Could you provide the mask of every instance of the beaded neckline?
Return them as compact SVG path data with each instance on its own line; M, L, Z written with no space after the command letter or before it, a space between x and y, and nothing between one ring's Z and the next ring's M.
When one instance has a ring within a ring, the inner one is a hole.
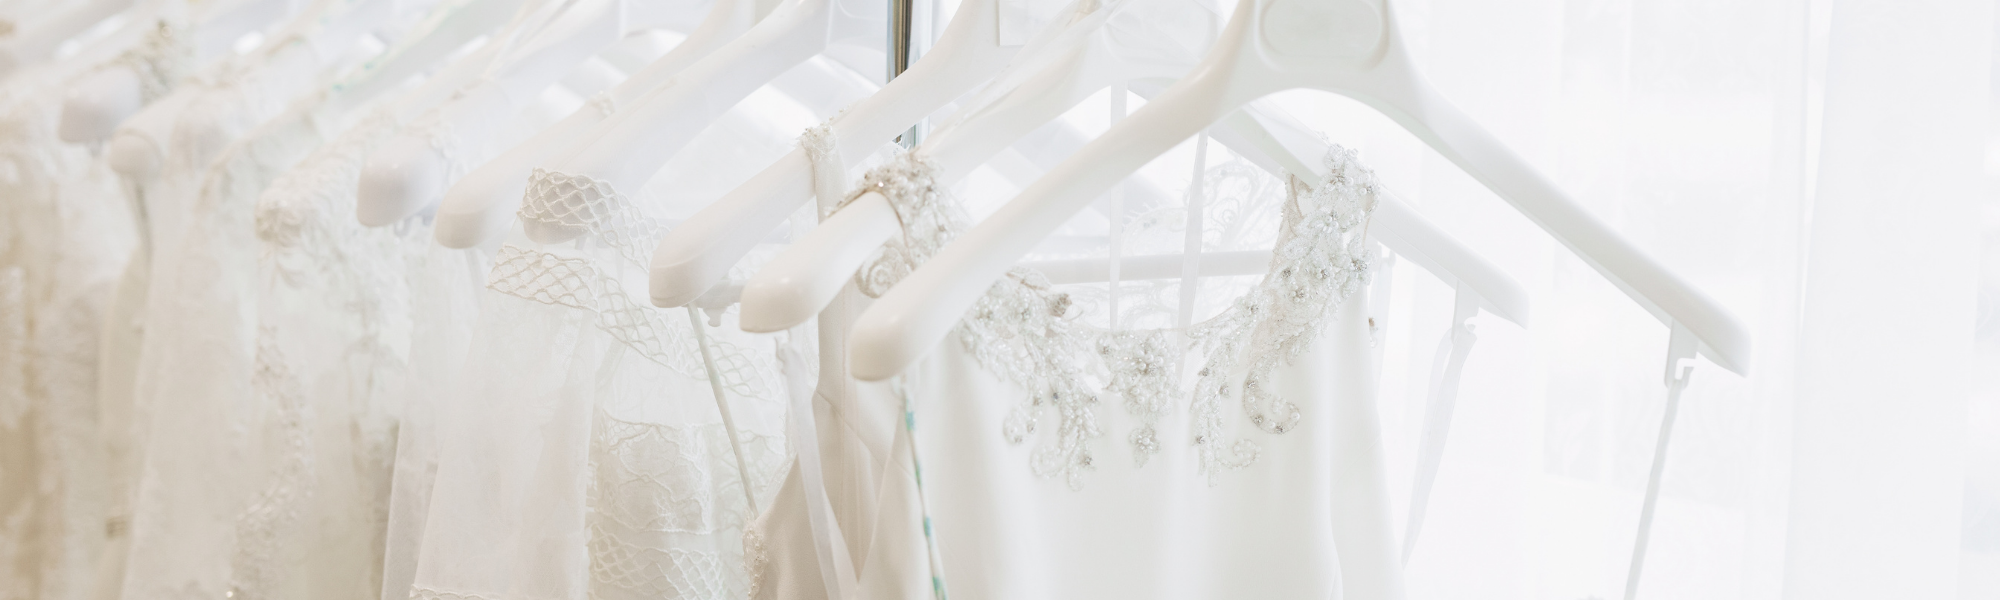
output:
M1158 422L1183 397L1192 422L1186 438L1212 485L1221 471L1244 468L1256 461L1261 447L1249 438L1226 439L1230 427L1224 406L1234 399L1250 423L1267 434L1282 434L1298 426L1301 408L1272 391L1272 372L1302 354L1316 337L1327 315L1367 282L1371 253L1364 228L1376 204L1378 188L1373 174L1358 162L1353 151L1336 146L1326 155L1327 182L1317 187L1290 180L1269 274L1220 314L1187 327L1110 331L1080 323L1072 295L1056 290L1041 273L1018 267L994 284L960 322L955 332L964 349L986 368L1027 390L1003 423L1001 435L1011 443L1035 443L1030 466L1040 476L1061 477L1073 488L1081 488L1085 473L1097 467L1091 441L1105 432L1097 411L1102 399L1118 400L1136 423L1124 436L1138 468L1163 447ZM888 199L904 230L855 274L859 289L877 297L928 259L965 228L966 219L935 179L937 168L918 150L902 155L868 173L841 206L872 190ZM1185 388L1179 365L1188 351L1194 351L1192 389ZM1055 432L1042 431L1049 413L1055 414Z

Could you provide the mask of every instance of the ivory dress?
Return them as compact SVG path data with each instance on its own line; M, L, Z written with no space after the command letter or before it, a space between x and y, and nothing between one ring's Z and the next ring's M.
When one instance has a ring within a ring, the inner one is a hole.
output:
M743 530L755 504L768 502L787 455L776 337L745 334L735 326L734 310L657 309L645 302L646 262L666 225L657 202L640 202L592 178L536 170L518 214L523 227L497 249L462 375L436 405L437 465L410 598L421 600L740 598L747 592ZM740 181L759 160L716 153L676 170L673 162L657 180L677 182ZM753 141L763 134L728 115L717 130ZM717 392L731 409L727 418L718 409Z
M213 597L237 589L238 563L261 551L256 533L239 531L242 513L254 503L270 474L260 463L266 458L264 403L255 366L258 249L254 219L255 200L270 183L341 127L336 116L323 113L319 95L295 100L281 91L306 88L320 76L313 70L228 66L208 81L178 118L163 179L177 169L198 168L201 175L176 240L155 246L133 400L144 445L137 459L140 477L132 504L131 539L122 588L127 597ZM294 45L272 57L271 68L310 49ZM253 567L241 573L253 581L259 576Z
M398 133L413 132L428 138L434 148L448 148L446 173L454 179L492 154L495 148L547 124L547 111L532 107L492 144L472 146L443 125L436 107L405 124L395 117L402 98L384 102L280 177L256 202L256 231L260 246L256 372L265 430L265 487L239 520L240 535L258 544L254 552L240 552L235 566L239 589L256 596L343 599L384 594L399 599L407 596L435 461L429 414L461 366L479 310L478 297L491 261L486 249L446 249L435 243L429 218L420 215L387 227L365 228L355 220L359 176L369 155Z
M864 561L865 570L893 570L895 577L861 575L860 597L1045 598L1329 598L1370 592L1342 582L1343 569L1382 566L1345 558L1335 547L1336 539L1363 539L1344 530L1386 521L1340 517L1376 511L1386 499L1359 497L1338 486L1381 473L1347 470L1336 454L1378 459L1372 412L1373 364L1361 302L1347 302L1366 281L1369 261L1365 227L1376 193L1373 178L1348 152L1336 150L1327 158L1328 183L1316 189L1278 182L1238 163L1210 169L1207 250L1254 247L1276 235L1272 272L1225 295L1207 286L1206 317L1186 327L1104 329L1090 321L1108 322L1104 286L1053 286L1040 273L1018 268L992 287L939 348L892 381L909 412L896 415L917 440L912 451L897 451L886 480L909 480L908 493L884 499L872 536L900 545L899 559ZM848 198L873 190L889 198L905 232L855 277L858 290L878 295L939 249L965 223L921 155L907 155L870 173ZM809 555L773 560L765 575L823 597ZM773 546L798 547L802 528L774 526L808 510L798 500L766 514ZM1141 301L1151 283L1123 286L1122 322L1141 325L1165 303ZM1147 228L1184 220L1166 206L1132 218L1141 239ZM1380 549L1366 548L1356 558L1375 557Z
M0 83L0 583L0 598L71 598L89 593L96 560L106 537L107 484L98 437L99 332L117 279L137 238L114 177L85 147L62 142L55 132L67 83L106 57L88 53L19 70Z

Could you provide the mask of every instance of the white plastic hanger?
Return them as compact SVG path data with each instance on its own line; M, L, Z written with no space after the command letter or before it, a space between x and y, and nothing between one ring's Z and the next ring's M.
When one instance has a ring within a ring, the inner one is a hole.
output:
M1402 257L1410 260L1452 287L1464 287L1477 301L1478 306L1514 324L1525 327L1531 315L1531 299L1525 289L1510 276L1434 224L1385 186L1374 214L1370 235ZM1226 127L1212 129L1210 134L1245 158L1284 178L1288 173L1315 187L1324 181L1312 167L1327 151L1326 142L1310 129L1279 112L1254 103L1222 119ZM1263 273L1270 263L1268 252L1259 252L1253 273ZM1149 85L1134 85L1135 91L1145 94ZM1241 135L1252 139L1234 140ZM1267 159L1276 165L1261 164Z
M1043 69L995 103L955 118L925 142L923 149L938 166L940 182L956 182L1021 135L1054 118L1089 95L1127 78L1170 78L1182 74L1199 57L1164 49L1119 48L1119 40L1156 40L1169 35L1118 6L1120 16L1053 60L1036 61ZM873 250L899 230L898 220L882 195L867 192L763 267L744 288L741 322L745 331L764 332L786 329L806 320L826 305ZM1529 304L1525 291L1509 277L1393 198L1377 214L1377 238L1400 253L1407 253L1446 282L1467 281L1505 318L1524 324ZM1273 174L1299 176L1312 186L1320 179L1312 167L1327 146L1297 124L1260 111L1235 113L1213 132L1217 140ZM1060 283L1102 280L1110 271L1107 259L1030 264ZM1202 276L1261 273L1270 264L1269 252L1246 252L1239 256L1207 256L1202 261ZM1125 258L1121 263L1122 278L1179 277L1182 255ZM1166 17L1170 25L1187 29L1187 17ZM1151 5L1135 8L1133 12L1164 8ZM1272 130L1287 131L1283 141Z
M583 0L579 6L567 1L557 6L553 20L533 34L520 50L508 53L489 78L459 92L448 104L437 108L446 125L467 145L481 145L496 128L490 126L519 112L542 91L578 65L630 33L657 28L674 21L676 11L686 11L688 2L645 2L634 0ZM364 165L358 188L357 217L364 226L389 225L429 207L452 182L446 170L452 160L431 144L425 132L408 131L390 140Z
M101 142L114 134L118 125L142 108L146 101L140 74L128 66L120 65L79 78L69 89L58 126L58 135L64 141L74 143ZM240 37L260 29L301 8L302 0L246 0L228 6L214 5L207 8L189 31L175 33L193 36L192 53L193 65L204 65L228 53ZM172 19L179 10L175 2L148 18Z
M11 74L23 66L38 63L50 59L60 44L112 16L133 7L135 0L83 0L66 4L51 11L27 16L17 21L12 35L0 42L0 78Z
M272 92L274 96L287 97L294 95L298 88L319 81L313 75L338 60L366 34L394 17L396 3L392 0L322 1L308 9L272 37L281 42L265 48L257 69L278 74L292 73L306 76L272 77L265 85L284 87ZM179 104L167 105L156 102L143 108L117 128L106 148L107 163L117 172L134 181L148 179L163 164L165 151L157 134L167 132L179 112ZM311 49L308 53L282 52L286 40L295 40ZM196 132L196 138L208 136Z
M358 108L424 70L437 67L439 62L483 35L496 32L496 37L505 37L504 27L519 27L519 22L509 25L511 16L522 16L534 4L523 0L447 0L433 7L423 19L386 51L333 84L328 99L341 114ZM500 50L502 44L488 43L441 68L425 85L425 89L436 87L446 94L476 77Z
M940 183L956 182L1024 135L1050 121L1090 95L1119 81L1148 77L1172 78L1183 73L1192 60L1177 60L1117 48L1108 30L1123 25L1132 30L1123 40L1159 33L1146 30L1146 24L1129 3L1102 7L1075 20L1074 35L1037 44L986 91L998 99L968 103L968 108L939 126L919 148L936 164ZM824 221L758 271L744 287L740 322L745 331L766 332L787 329L818 313L835 296L864 260L900 229L899 220L883 195L869 191ZM655 302L660 303L676 283L683 287L705 286L713 281L661 281L672 273L656 257L653 279ZM735 261L717 261L715 266L725 269ZM1118 25L1105 25L1115 16L1121 17Z
M614 189L635 190L645 183L664 163L715 118L779 74L837 43L877 43L884 35L884 3L867 0L788 0L743 35L682 71L671 84L662 86L594 127L581 142L557 154L568 157L555 162L553 170L608 181ZM528 232L531 237L546 244L563 241L577 232L564 228Z
M681 306L701 296L768 232L776 228L802 203L814 197L813 166L802 149L796 149L741 186L692 216L683 226L671 230L655 249L649 276L651 301L658 306ZM880 91L859 102L830 122L841 164L853 164L953 98L992 78L1021 47L1000 45L998 14L993 0L969 0L961 5L935 47ZM1048 38L1072 27L1094 28L1110 10L1082 12L1066 22L1049 27L1037 38ZM806 316L817 313L824 301L814 305ZM759 330L775 331L791 325ZM822 198L823 203L840 201Z
M672 51L635 72L607 93L608 104L591 103L467 174L446 191L437 212L435 234L438 241L448 248L468 248L482 244L505 230L524 191L532 168L548 161L556 151L579 143L596 124L612 116L606 110L632 102L664 84L687 67L748 30L776 6L772 0L716 0L703 21Z
M1375 0L1251 0L1242 2L1218 45L1193 72L1055 169L946 248L885 295L857 320L850 346L853 374L861 380L885 380L933 347L992 282L1084 204L1172 146L1252 100L1287 89L1312 88L1348 95L1381 110L1521 210L1665 323L1679 323L1701 340L1701 351L1722 366L1741 373L1748 365L1749 334L1735 318L1632 246L1436 93L1414 67L1397 32L1392 12Z
M1531 311L1531 298L1517 281L1431 222L1385 187L1374 213L1370 233L1373 239L1471 297L1475 312L1482 308L1505 320L1526 327ZM1210 129L1210 135L1244 159L1279 177L1295 177L1313 187L1324 181L1310 165L1327 151L1327 144L1299 124L1254 103L1222 120L1221 126ZM1268 271L1272 257L1269 250L1205 253L1200 264L1200 277L1262 274ZM1021 263L1022 267L1041 272L1056 284L1108 281L1109 260L1101 258ZM1121 280L1181 278L1182 254L1124 257L1120 262ZM1142 86L1134 86L1135 93L1141 93ZM751 305L745 301L745 314Z

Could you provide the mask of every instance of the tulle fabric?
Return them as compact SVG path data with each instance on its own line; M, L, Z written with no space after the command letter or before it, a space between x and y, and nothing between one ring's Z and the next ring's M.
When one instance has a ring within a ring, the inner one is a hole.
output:
M162 151L166 159L158 180L140 188L152 231L151 271L141 321L147 326L139 346L132 401L140 447L130 529L131 537L122 575L108 571L105 577L122 579L121 594L134 597L210 597L235 591L241 555L262 553L267 543L241 523L259 518L245 514L267 504L270 450L295 432L266 428L271 408L263 399L280 383L256 370L258 246L254 220L256 200L267 186L341 127L334 115L322 114L323 96L298 93L314 88L321 71L297 67L313 62L309 45L280 43L269 52L230 58L183 84L173 94L186 96ZM254 588L260 575L253 568L242 573Z
M538 103L486 145L465 144L438 127L435 109L406 124L396 118L407 102L393 94L279 179L257 200L256 227L261 244L256 369L267 431L264 487L236 524L242 545L233 565L239 595L254 597L311 598L406 597L426 512L435 452L431 421L432 404L461 366L479 310L478 297L490 260L485 249L452 250L435 244L429 220L421 215L386 227L368 228L355 221L359 175L369 155L398 134L430 135L434 147L454 149L445 156L448 173L458 174L549 120Z
M421 254L427 241L410 228L366 230L353 220L354 188L365 152L395 131L386 111L375 111L287 171L256 201L255 224L259 253L253 369L256 395L257 492L235 522L238 549L230 565L237 594L253 598L351 598L379 591L383 537L400 413L393 391L404 379L410 332L409 289L402 276L406 255Z

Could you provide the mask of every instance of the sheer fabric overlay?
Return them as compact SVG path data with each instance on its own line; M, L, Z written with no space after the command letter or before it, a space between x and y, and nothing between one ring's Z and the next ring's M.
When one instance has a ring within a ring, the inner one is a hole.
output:
M625 290L644 284L644 258L664 227L604 181L540 170L533 175L519 215L526 230L565 235L570 241L543 245L518 237L497 251L465 373L439 414L438 465L412 598L741 598L748 590L742 529L752 515L746 496L767 498L786 462L777 364L771 341L734 331L733 318L704 332L712 361L703 361L692 319L642 305ZM750 479L744 482L711 389L711 366L734 416Z

